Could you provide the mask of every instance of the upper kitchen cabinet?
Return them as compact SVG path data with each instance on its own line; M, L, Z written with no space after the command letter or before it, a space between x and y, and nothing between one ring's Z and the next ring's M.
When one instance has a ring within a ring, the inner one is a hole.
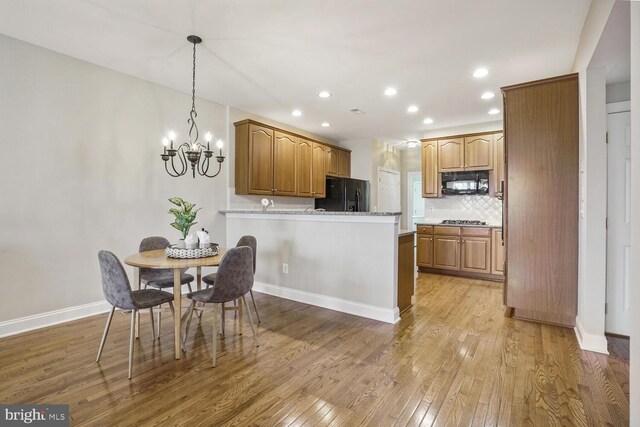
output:
M338 175L342 177L350 177L350 163L351 152L344 150L338 150Z
M464 138L464 169L468 171L481 170L489 170L493 169L494 157L494 149L493 151L494 138L494 134L486 134L484 135L479 135Z
M327 146L326 151L327 152L326 159L326 174L333 176L339 176L339 150L333 147Z
M438 166L439 172L445 172L464 171L464 138L456 138L454 139L444 139L438 141L438 151L437 155L438 159Z
M322 198L326 197L326 158L327 154L326 149L327 147L323 144L312 142L312 197L317 198Z
M297 192L296 181L297 183L297 168L296 170L297 160L298 138L292 135L275 130L274 137L273 164L273 195L296 196Z
M296 157L297 183L297 195L301 197L314 197L312 188L313 168L313 142L307 140L299 137L298 141Z
M494 196L502 198L504 192L505 168L504 133L498 133L494 135L494 164L492 180L494 188Z
M513 315L519 318L571 327L575 326L577 310L578 281L579 215L579 96L578 73L521 84L503 88L506 155L504 214L505 226L503 233L505 243L506 279L505 293L507 306L513 309Z
M273 151L274 133L273 129L246 121L236 124L235 170L236 174L236 194L248 194L269 195L273 194Z
M236 123L235 165L235 194L275 195L322 198L326 196L326 177L330 169L334 176L350 176L350 151L324 143L312 140L303 136L251 120L244 120Z
M427 198L432 198L439 197L440 183L438 168L438 145L437 141L426 141L422 143L422 197Z

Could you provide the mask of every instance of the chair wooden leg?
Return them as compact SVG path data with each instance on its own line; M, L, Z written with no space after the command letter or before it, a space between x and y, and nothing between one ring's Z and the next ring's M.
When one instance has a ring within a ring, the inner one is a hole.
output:
M238 304L238 315L239 331L239 335L242 335L243 327L243 308L242 304Z
M188 284L187 282L188 289L190 293L194 292L192 290L191 282L189 282Z
M132 377L132 371L133 353L135 338L135 334L136 318L138 314L138 310L132 310L131 324L130 337L129 358L128 377L130 380Z
M235 307L234 315L234 319L237 319L238 311L238 307L237 300L234 300L234 309Z
M218 308L218 304L214 304L213 315L213 319L212 352L212 364L215 369L216 365L217 347L218 335L217 336L218 329L218 315L219 317Z
M226 318L225 313L225 303L222 303L221 306L221 327L220 325L221 335L224 336L225 334L225 322Z
M105 327L102 338L100 344L96 360L96 362L99 362L108 333L113 316L115 310L115 306L113 306L109 314Z
M152 334L152 342L155 342L156 337L155 330L154 320L153 311L153 307L151 307L149 308L150 316L150 322Z
M257 323L260 324L261 322L259 314L255 300L253 295L252 290L250 290L250 294L254 308L256 313L257 319Z
M259 345L258 341L255 327L253 321L251 312L245 298L245 296L242 296L242 301L244 304L249 320L253 335L255 346L258 347Z
M161 321L162 305L160 305L158 306L157 325L157 338L159 341L160 337L161 325Z
M195 307L195 301L192 300L188 310L189 315L184 335L182 346L183 351L186 351L186 342L193 314Z

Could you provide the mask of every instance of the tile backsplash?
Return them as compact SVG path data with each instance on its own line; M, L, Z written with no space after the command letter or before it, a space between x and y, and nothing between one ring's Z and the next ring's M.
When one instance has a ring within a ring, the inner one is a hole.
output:
M502 201L494 197L487 195L461 195L459 196L446 196L436 199L424 199L425 203L425 218L438 219L458 219L481 220L491 223L500 223L502 219Z

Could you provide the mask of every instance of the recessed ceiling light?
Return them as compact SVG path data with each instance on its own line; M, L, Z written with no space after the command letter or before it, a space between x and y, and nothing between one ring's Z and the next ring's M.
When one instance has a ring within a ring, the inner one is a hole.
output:
M478 78L482 78L487 76L488 74L488 70L485 68L479 68L475 70L473 74L473 77Z
M499 114L500 112L500 110L496 108L492 108L494 109L489 110L488 114L493 115Z
M297 117L302 115L302 112L299 110L293 110L291 114L292 114L292 115Z
M418 144L418 142L416 141L408 141L407 143L407 147L410 148L415 148Z
M331 97L331 93L327 91L323 91L319 92L318 96L322 98L326 98Z
M330 123L326 122L324 122L320 125L323 127L330 127Z
M431 124L435 121L431 118L425 118L423 121L424 124Z
M414 113L418 111L419 109L417 106L413 105L412 105L407 108L407 112L412 113Z
M484 92L481 96L482 99L486 100L494 98L495 94L493 92L487 91L488 92Z
M397 94L397 90L395 88L389 87L384 92L385 95L388 96L393 96Z

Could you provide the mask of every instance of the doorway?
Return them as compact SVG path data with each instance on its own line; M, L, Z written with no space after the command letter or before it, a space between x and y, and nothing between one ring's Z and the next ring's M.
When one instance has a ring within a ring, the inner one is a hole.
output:
M628 336L630 335L630 284L631 241L630 236L631 214L630 200L631 196L631 151L630 147L631 135L630 102L621 102L607 105L608 116L607 120L608 132L607 157L607 255L605 332Z

